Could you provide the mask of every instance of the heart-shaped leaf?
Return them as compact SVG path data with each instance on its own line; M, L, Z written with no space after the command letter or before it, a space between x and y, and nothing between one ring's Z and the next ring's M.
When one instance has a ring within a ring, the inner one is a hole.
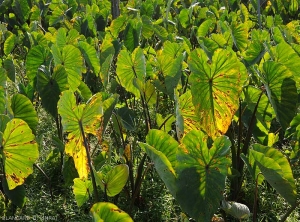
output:
M138 48L134 50L132 54L131 54L126 50L121 50L121 51L118 56L117 67L117 68L116 72L122 86L128 91L132 93L137 97L140 97L140 93L139 89L135 86L134 81L134 79L137 79L143 82L146 74L146 68L145 57L142 48Z
M38 122L37 112L35 110L33 105L29 99L25 96L21 94L15 94L11 99L11 108L13 112L14 116L14 118L18 118L24 120L32 130L35 133Z
M73 190L77 204L79 207L83 205L90 197L93 193L93 188L92 183L90 180L84 179L76 178L72 181L74 181Z
M58 103L58 112L62 118L62 124L65 132L70 132L68 136L68 143L66 144L65 151L68 154L73 157L75 165L79 175L79 178L87 178L89 169L88 167L87 156L84 144L83 132L85 134L90 133L94 135L97 135L103 113L102 98L102 94L100 93L95 94L88 102L86 105L82 104L77 106L76 102L75 97L72 91L68 90L63 92Z
M176 167L176 172L178 175L176 182L177 189L176 198L182 209L195 219L198 221L210 221L214 213L216 212L223 197L223 191L225 187L225 180L230 162L226 156L230 148L231 144L228 138L224 136L216 138L211 148L208 148L207 143L207 136L201 131L191 130L183 139L183 144L179 147L177 157L178 163Z
M4 69L0 67L0 114L3 114L5 110L5 106L6 102L5 95L6 81L7 75L6 77L5 71Z
M42 105L55 119L57 115L57 105L61 92L68 89L68 83L67 74L63 66L59 65L54 68L52 76L45 68L40 68L37 77L37 88L39 93L42 100Z
M121 164L116 166L112 169L102 178L100 183L99 184L102 190L106 192L108 196L112 197L120 193L125 185L128 179L129 173L129 169L127 165L125 164Z
M189 67L192 73L190 77L191 89L193 97L193 103L196 109L196 114L200 119L200 124L203 130L207 132L209 136L216 137L214 136L225 134L231 122L232 118L238 108L239 99L246 76L245 67L238 60L234 52L221 49L216 50L213 55L212 60L210 61L203 50L199 49L195 49L191 54L188 60Z
M1 154L3 158L5 174L9 190L13 189L17 186L23 184L25 179L33 172L32 166L39 154L38 150L38 146L35 140L34 141L35 137L26 122L20 119L13 119L7 123L6 128L4 131L1 146Z
M101 202L94 204L90 211L93 217L93 221L97 222L104 221L109 221L128 222L133 222L132 218L125 212L120 209L115 205L111 203L107 202Z

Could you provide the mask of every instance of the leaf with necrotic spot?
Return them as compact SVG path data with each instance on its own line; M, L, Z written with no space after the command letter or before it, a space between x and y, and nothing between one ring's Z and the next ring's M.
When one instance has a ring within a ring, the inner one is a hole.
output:
M209 60L204 51L200 49L196 49L191 54L188 60L189 67L192 73L189 81L192 85L191 88L193 100L193 103L196 109L196 114L200 119L201 128L206 131L208 135L214 137L225 133L231 123L232 118L238 108L239 103L239 99L246 76L246 71L244 65L239 62L234 52L221 49L216 50L213 55L212 60Z
M13 119L7 123L6 128L3 134L2 144L0 145L4 148L1 151L4 163L4 167L6 179L10 190L14 189L15 187L24 183L25 178L33 172L32 166L35 161L39 155L38 146L35 140L35 137L26 122L20 119Z

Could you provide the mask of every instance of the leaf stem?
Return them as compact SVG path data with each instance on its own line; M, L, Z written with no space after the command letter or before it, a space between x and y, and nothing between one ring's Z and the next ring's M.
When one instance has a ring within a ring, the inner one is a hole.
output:
M99 202L99 197L98 195L96 182L95 177L93 170L92 162L89 150L89 148L85 135L84 130L82 124L82 123L83 122L79 121L80 130L83 138L84 144L86 150L88 161L89 166L91 174L93 189L94 190L95 202Z

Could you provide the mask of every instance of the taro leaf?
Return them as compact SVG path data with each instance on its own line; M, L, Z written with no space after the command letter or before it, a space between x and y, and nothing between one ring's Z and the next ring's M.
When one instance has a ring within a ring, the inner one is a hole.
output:
M53 56L55 65L63 65L68 75L68 82L72 90L75 91L78 86L80 85L81 75L83 67L83 61L81 53L79 49L72 45L67 45L62 48L62 50L55 45L52 45L51 49L52 51Z
M183 49L180 44L176 43L172 43L168 41L167 40L164 44L164 48L161 54L159 52L157 58L157 59L160 69L160 70L164 77L164 84L169 95L173 95L174 93L174 88L176 87L181 76L181 73L183 57L182 51Z
M93 193L93 188L92 183L90 180L84 179L76 178L74 179L73 192L78 206L80 207L91 197Z
M176 153L178 148L178 144L171 136L164 132L159 130L150 130L148 134L146 139L147 143L139 143L139 146L146 151L147 154L151 159L154 163L156 170L164 182L166 186L174 197L176 196L176 186L175 179L176 181L176 176L174 168L177 162L176 157Z
M284 66L276 62L268 61L263 64L263 68L264 72L263 79L267 93L267 94L276 114L276 117L279 122L284 130L288 127L296 112L297 105L294 98L298 98L296 85L291 72Z
M178 98L177 92L175 96L176 108L176 126L177 136L179 140L186 134L193 129L200 130L199 119L199 118L195 113L195 108L192 102L192 96L191 91L187 91L186 93L182 95Z
M233 41L238 50L242 52L242 51L246 49L248 44L248 29L246 24L242 23L243 24L235 25L234 25L231 27L232 31L232 35Z
M107 173L103 178L100 184L99 184L101 188L103 191L106 190L107 195L111 197L112 197L120 193L125 185L128 179L129 173L129 169L127 165L125 164L121 164L116 166Z
M40 95L42 101L42 105L45 109L47 111L55 118L57 117L57 105L61 92L68 89L68 85L67 74L63 66L59 65L54 68L53 73L52 75L49 74L46 69L42 68L40 68L37 76L37 88Z
M12 81L15 82L15 66L12 59L5 59L3 62L3 68L6 69L8 78Z
M10 120L8 116L6 115L0 114L0 132L2 132L3 133L6 127L6 125ZM1 144L1 139L0 142Z
M11 108L13 112L14 116L14 118L18 118L24 120L35 134L36 130L38 122L37 112L35 110L33 105L29 99L25 96L21 94L15 94L11 99Z
M9 55L11 53L15 46L16 40L16 36L15 34L11 34L6 40L4 44L4 48L3 50L5 54L5 55Z
M136 119L137 117L135 111L126 107L123 107L117 110L117 112L118 116L121 117L122 125L123 125L125 129L129 130L134 131L136 127Z
M95 48L87 43L82 41L80 42L79 43L79 47L87 64L89 67L93 72L96 76L98 76L100 71L100 64L99 59L96 52Z
M76 169L77 169L80 178L87 178L88 174L88 167L87 156L82 135L81 126L84 131L85 135L90 133L97 136L97 131L100 126L100 121L102 117L103 112L102 108L102 95L99 93L95 94L86 104L82 104L77 106L76 102L75 97L72 91L68 90L63 92L58 103L58 112L62 118L62 124L65 132L70 132L68 136L68 143L66 144L65 151L68 154L73 157Z
M84 101L88 101L88 100L92 95L92 93L90 89L85 82L81 81L80 80L80 85L78 87L79 94L80 94Z
M100 76L103 84L106 87L108 85L109 81L109 74L111 73L109 73L111 65L113 61L113 54L110 54L105 60L101 66Z
M265 178L287 202L293 206L296 202L297 198L296 187L291 168L289 163L286 157L278 150L274 148L268 147L258 144L254 144L252 149L250 149L250 154L254 157L255 161Z
M107 202L99 202L95 204L94 204L90 211L92 215L93 219L93 221L97 222L104 221L109 221L128 222L133 222L133 221L129 215L125 212L120 209L115 205L111 203Z
M7 180L4 178L3 177L2 184L3 190L4 192L7 196L12 202L12 203L21 208L24 206L26 200L25 193L25 189L24 185L20 185L11 190L10 191L8 187Z
M190 23L190 10L186 8L183 8L180 12L178 16L179 21L183 28L187 28Z
M7 77L4 69L0 67L0 114L3 114L5 111L6 98L5 94L6 82Z
M238 60L233 52L221 49L217 49L214 53L211 62L207 57L203 50L199 49L195 49L191 54L188 60L189 67L192 73L190 77L191 89L196 114L199 118L201 127L212 137L225 133L231 123L232 118L238 108L239 104L238 102L246 76L245 67Z
M167 115L164 119L163 116L161 114L157 113L156 114L156 122L158 126L158 128L167 133L171 130L172 130L172 125L174 121L175 123L175 116L172 114Z
M207 136L201 131L191 130L183 139L183 144L178 148L177 159L178 163L175 169L178 176L176 183L177 189L176 198L182 209L195 219L198 221L210 221L214 213L216 212L223 197L222 193L225 187L225 181L230 161L226 156L231 145L230 141L227 137L223 136L216 138L211 148L207 148Z
M48 66L47 65L49 62L50 53L48 48L46 48L40 45L39 45L31 48L27 55L26 60L26 75L29 79L30 80L34 80L37 74L38 70L38 68L42 65Z
M299 74L300 66L299 62L300 57L299 56L293 49L290 45L284 42L282 42L272 49L273 56L275 57L275 61L285 66L294 76L294 78L296 82L297 88L300 89L300 72Z
M116 73L121 84L126 90L132 93L137 97L140 97L140 92L138 88L134 85L134 79L137 79L143 82L146 74L146 66L145 57L141 48L138 48L134 50L132 54L131 54L126 50L121 50L121 51L118 56Z
M108 123L111 117L113 111L118 101L119 97L118 93L113 95L103 101L103 113L104 111L103 118L103 122L101 123L102 133L103 134ZM99 134L99 131L98 132Z
M214 29L215 24L214 23L211 19L208 19L202 23L199 27L197 31L197 37L205 37L210 31Z
M30 7L27 0L14 0L13 3L12 7L15 13L20 20L22 25L24 23L25 23L28 18L29 18L30 12Z
M72 186L74 182L73 180L79 176L77 170L76 170L73 158L66 155L65 154L63 168L62 172L64 179L64 184L67 186Z
M1 154L3 158L5 175L8 185L10 191L19 185L24 183L25 178L33 172L32 167L33 164L38 157L39 153L38 150L38 146L35 140L34 141L35 137L32 132L27 123L20 119L13 119L7 123L6 128L3 134Z
M139 46L139 39L141 34L142 22L138 20L132 19L131 18L127 24L126 28L124 31L124 44L127 49L131 52L136 48Z
M247 102L248 108L251 110L252 114L258 102L257 110L255 115L258 122L257 123L254 127L254 131L253 133L256 138L257 139L262 143L267 136L270 129L272 119L276 116L275 115L274 111L272 108L267 96L263 93L261 89L256 88L252 86L248 86L244 93L245 95L245 99ZM260 101L259 99L260 96Z

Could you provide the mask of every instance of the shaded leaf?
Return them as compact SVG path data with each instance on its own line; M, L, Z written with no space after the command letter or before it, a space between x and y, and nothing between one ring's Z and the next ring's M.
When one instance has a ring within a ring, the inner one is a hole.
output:
M182 209L195 219L198 221L210 221L214 213L216 212L223 197L223 191L225 187L225 181L227 173L227 169L230 165L230 161L226 156L229 151L231 144L228 138L224 136L216 138L210 150L207 145L207 136L201 131L192 130L184 136L183 141L178 150L177 157L178 164L175 169L178 175L176 183L177 189L176 198Z

